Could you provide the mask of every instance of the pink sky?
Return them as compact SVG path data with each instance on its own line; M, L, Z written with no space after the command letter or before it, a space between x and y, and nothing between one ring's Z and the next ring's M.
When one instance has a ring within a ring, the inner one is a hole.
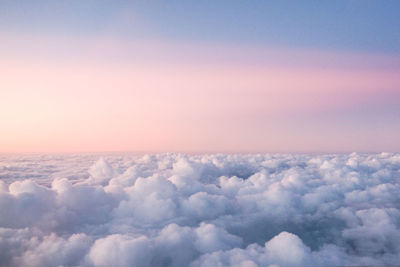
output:
M96 39L74 40L44 36L34 37L8 37L1 43L0 80L0 117L1 125L0 152L62 152L139 151L157 152L166 151L199 152L335 152L358 151L400 151L400 77L398 59L385 55L368 55L333 52L254 47L227 46L214 44L178 44L174 43L113 41ZM29 49L20 43L30 41Z

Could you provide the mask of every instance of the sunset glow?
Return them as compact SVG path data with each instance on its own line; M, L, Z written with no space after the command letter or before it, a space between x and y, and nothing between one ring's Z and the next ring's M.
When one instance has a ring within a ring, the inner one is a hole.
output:
M90 35L49 33L44 30L33 35L25 29L17 31L3 30L0 46L0 79L1 152L76 152L99 151L147 151L155 152L170 151L193 152L300 152L395 151L400 150L400 108L400 57L398 53L376 51L338 50L321 46L317 48L272 44L199 41L149 37L138 39L130 39L111 34L115 23L111 21L101 34Z

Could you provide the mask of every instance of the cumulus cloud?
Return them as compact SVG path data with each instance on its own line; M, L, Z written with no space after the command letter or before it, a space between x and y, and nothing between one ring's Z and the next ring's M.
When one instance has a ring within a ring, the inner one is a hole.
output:
M16 156L1 162L0 198L0 266L259 266L280 267L303 266L394 265L400 261L400 155L387 153L375 154L353 154L344 155L197 155L165 154L138 156L106 155L102 157L85 155L49 156Z

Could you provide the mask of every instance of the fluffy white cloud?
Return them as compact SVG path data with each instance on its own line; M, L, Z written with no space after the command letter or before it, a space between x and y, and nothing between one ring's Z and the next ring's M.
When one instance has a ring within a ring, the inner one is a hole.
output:
M271 267L365 265L395 265L400 261L400 155L387 153L375 154L353 154L346 155L195 155L165 154L138 156L105 155L95 162L93 155L43 156L14 156L0 163L0 262L0 266L236 266L267 266Z
M94 266L108 267L109 266L119 266L123 267L136 266L140 267L145 266L150 266L151 258L150 240L146 236L141 236L134 238L124 235L115 234L96 240L88 255L91 262Z

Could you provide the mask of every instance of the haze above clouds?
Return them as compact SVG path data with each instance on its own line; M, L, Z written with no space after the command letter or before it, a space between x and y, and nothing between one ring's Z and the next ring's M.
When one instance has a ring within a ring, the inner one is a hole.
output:
M102 158L91 155L51 156L47 155L2 157L0 165L0 266L237 266L281 266L395 265L400 261L400 155L388 153L374 154L352 154L339 155L222 155L201 155L163 154L139 156L119 155L107 155Z
M384 2L372 0L352 1L345 0L299 3L291 1L259 1L247 2L217 1L182 1L168 2L156 0L151 3L135 1L55 1L40 0L33 2L23 1L0 1L0 100L0 117L1 125L0 152L25 153L101 152L108 151L213 153L218 152L363 152L400 152L400 51L399 18L400 2L388 0Z

